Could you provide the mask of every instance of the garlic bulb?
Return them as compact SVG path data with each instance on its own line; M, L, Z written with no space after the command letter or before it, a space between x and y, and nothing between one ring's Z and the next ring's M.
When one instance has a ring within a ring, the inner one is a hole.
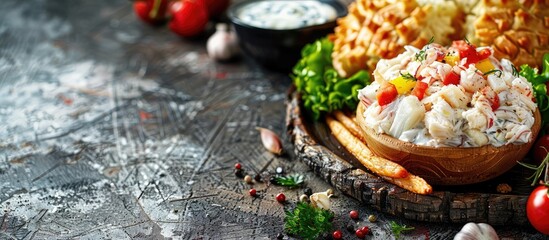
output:
M216 24L216 32L208 39L206 47L208 55L212 58L219 61L229 60L234 57L239 53L238 39L235 33L229 29L228 25L223 23Z
M334 192L330 189L325 192L321 192L315 193L310 196L310 201L312 206L327 210L329 210L331 206L330 199L328 199L332 196L332 192Z
M493 228L489 225L484 223L475 223L471 222L466 224L465 224L461 230L457 234L454 238L454 240L499 240L499 238L497 234Z

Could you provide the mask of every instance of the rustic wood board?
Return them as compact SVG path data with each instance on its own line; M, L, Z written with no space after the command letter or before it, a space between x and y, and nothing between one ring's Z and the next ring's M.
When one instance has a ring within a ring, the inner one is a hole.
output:
M434 186L434 192L429 195L421 195L412 193L385 181L369 172L349 153L345 150L331 134L329 128L322 122L314 122L303 109L299 95L292 86L289 91L288 97L286 123L289 136L294 145L294 149L296 156L309 166L314 172L326 181L344 193L380 211L408 219L430 222L459 223L474 222L486 222L493 225L529 225L526 215L525 209L528 193L532 190L527 179L529 171L520 166L516 166L510 171L495 179L478 184L462 186ZM499 183L509 184L513 190L507 194L497 193L496 188Z

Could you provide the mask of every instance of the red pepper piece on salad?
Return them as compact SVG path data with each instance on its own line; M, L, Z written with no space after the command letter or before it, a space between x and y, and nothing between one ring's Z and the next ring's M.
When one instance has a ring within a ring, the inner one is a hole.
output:
M491 56L492 53L491 52L488 48L484 48L484 49L479 50L477 53L479 60L479 61L482 60L486 59Z
M411 94L415 96L420 100L422 100L424 97L426 91L428 87L428 84L424 82L420 81L416 81L416 84L411 93Z
M443 81L444 86L445 85L449 85L451 84L455 85L459 85L460 83L460 75L452 71L450 73L446 75Z
M462 40L459 40L452 43L452 47L458 50L460 58L461 59L467 58L466 62L463 66L467 67L471 64L477 63L478 62L489 57L491 54L490 50L486 49L482 49L481 51L477 52L476 47L470 43L466 41Z
M388 104L395 100L398 95L398 92L396 86L388 82L383 82L378 90L376 94L376 98L380 106L383 106Z

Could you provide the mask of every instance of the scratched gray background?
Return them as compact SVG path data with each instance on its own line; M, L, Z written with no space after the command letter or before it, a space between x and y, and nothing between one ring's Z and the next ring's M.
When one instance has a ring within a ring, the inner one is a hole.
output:
M323 191L330 187L291 155L292 148L284 131L285 100L290 81L287 75L265 71L248 58L232 63L216 63L209 59L204 49L205 37L190 40L177 37L163 27L151 27L140 22L133 14L130 1L122 0L99 0L89 1L3 0L0 9L0 239L272 239L283 232L283 211L291 208L303 190L289 190L266 183L253 184L261 196L254 199L246 194L250 187L232 173L235 162L241 162L248 173L260 173L267 180L279 165L288 173L299 172L306 175L306 185L317 191ZM386 225L389 219L417 227L406 237L416 239L445 239L453 237L461 226L402 221L378 213L335 191L338 197L333 199L336 228L343 228L348 222L347 212L355 208L365 216L371 213L379 215L379 223L366 223L363 218L357 225L369 225L374 233L370 238L384 239L391 237ZM257 126L269 128L280 134L289 155L277 158L264 150L256 130ZM497 231L504 237L522 239L544 238L530 229L501 229ZM285 206L276 202L273 197L282 190L290 201ZM346 238L353 235L343 230Z

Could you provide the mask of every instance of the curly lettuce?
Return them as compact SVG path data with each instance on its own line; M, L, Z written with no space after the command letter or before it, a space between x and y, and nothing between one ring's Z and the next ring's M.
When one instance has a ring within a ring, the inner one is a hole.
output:
M370 83L370 75L364 70L360 71L348 78L341 77L333 67L331 55L333 48L333 43L326 38L322 38L312 43L307 45L302 49L300 61L295 65L291 76L297 89L302 95L303 104L306 109L311 112L314 119L318 121L323 114L344 108L355 109L358 103L357 91L361 89Z

